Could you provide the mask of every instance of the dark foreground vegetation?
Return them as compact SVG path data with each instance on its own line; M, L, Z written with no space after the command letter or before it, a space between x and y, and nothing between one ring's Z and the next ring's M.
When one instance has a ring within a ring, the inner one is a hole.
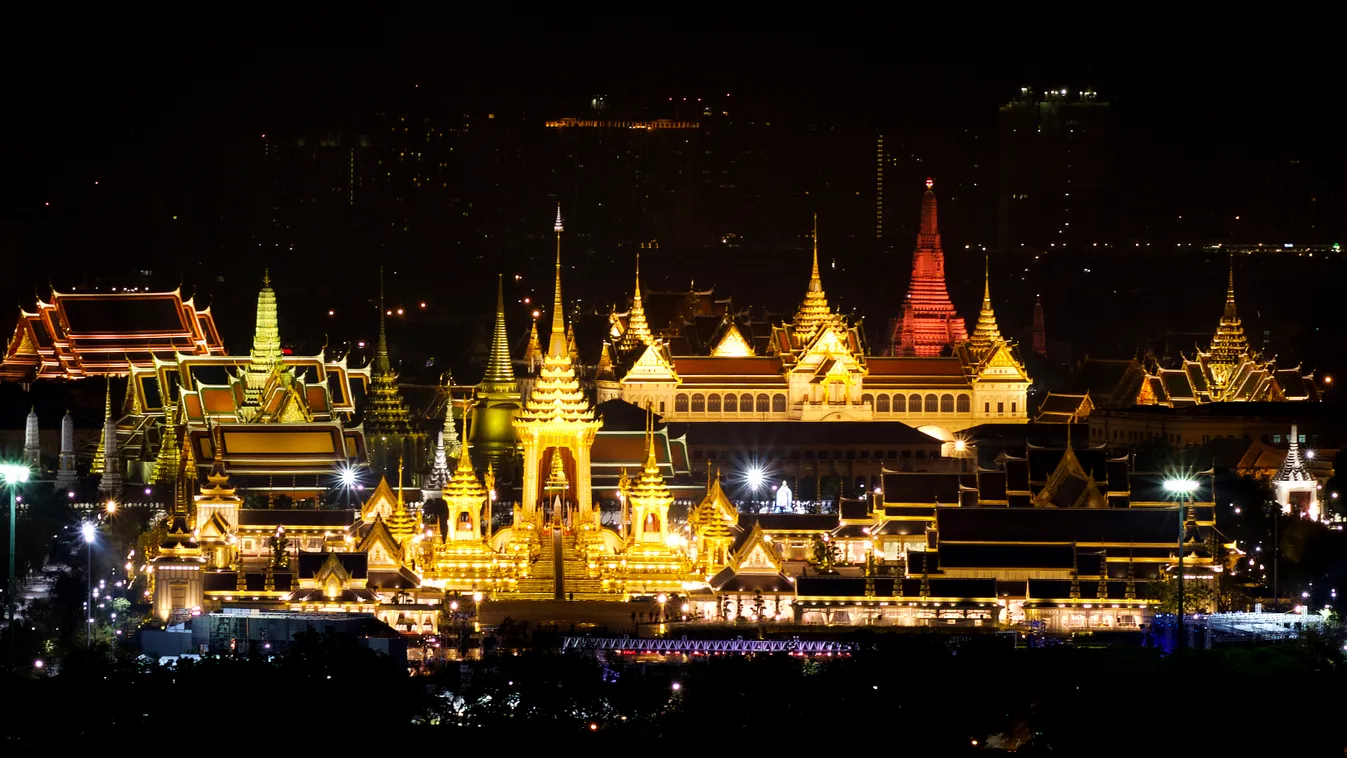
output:
M880 637L849 658L810 660L786 656L724 657L676 665L615 662L580 654L561 654L544 643L490 654L486 660L410 676L405 666L340 636L311 634L277 655L183 660L170 669L136 657L125 648L97 647L86 655L71 654L57 673L48 670L5 682L4 743L17 748L158 743L183 748L241 742L275 751L397 743L401 747L478 746L498 752L530 745L695 749L696 742L729 746L747 738L765 749L813 752L831 743L956 754L998 746L1029 754L1119 754L1177 748L1183 753L1290 743L1305 755L1342 754L1347 732L1339 713L1347 681L1341 640L1326 635L1277 646L1189 651L1181 662L1150 649L1053 647L1015 650L971 639L954 648L935 635Z

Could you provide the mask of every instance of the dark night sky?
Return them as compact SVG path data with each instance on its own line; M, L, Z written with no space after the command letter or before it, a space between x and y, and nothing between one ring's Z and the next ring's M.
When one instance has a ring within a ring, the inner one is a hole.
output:
M1152 176L1156 205L1206 193L1240 157L1310 149L1335 157L1340 181L1347 173L1335 94L1342 66L1310 43L1278 56L1263 41L1241 44L1200 34L1158 40L1107 27L1094 38L1080 26L972 33L914 18L799 19L800 32L761 31L695 8L679 9L680 19L586 16L568 6L546 15L443 16L431 19L389 13L315 14L245 21L212 19L173 31L167 18L89 20L78 30L49 18L11 25L23 39L0 52L10 77L0 140L6 147L0 160L0 248L5 256L25 257L33 242L79 218L88 229L80 234L106 236L108 255L173 256L180 251L127 249L141 236L145 218L191 198L172 197L181 179L199 169L201 146L228 152L259 132L347 121L393 100L412 82L448 94L555 114L598 92L635 100L670 92L727 90L784 115L888 128L920 124L933 130L978 127L994 132L996 108L1022 85L1095 88L1116 106L1115 144L1134 172ZM36 270L3 286L3 303L45 284Z

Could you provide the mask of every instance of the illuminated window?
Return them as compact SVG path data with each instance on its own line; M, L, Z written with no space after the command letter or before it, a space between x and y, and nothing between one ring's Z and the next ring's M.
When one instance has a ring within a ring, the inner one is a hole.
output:
M915 413L920 413L922 408L922 400L920 395L916 394L911 394L908 398L908 411Z
M751 413L754 407L753 396L749 394L742 394L739 399L740 408L740 412L747 413Z
M691 402L691 411L694 413L701 413L705 412L705 396L699 393L692 395Z
M968 395L960 395L957 399L957 412L962 413L967 413L971 412L971 401Z
M893 397L893 404L892 408L893 412L905 412L907 408L905 396L896 393Z
M721 412L721 396L717 394L713 394L708 397L707 407L708 412L715 413Z
M675 413L688 413L688 395L680 393L675 398Z
M890 397L887 395L879 395L877 399L876 411L886 413L890 411Z
M940 412L945 413L950 413L954 412L954 397L950 394L943 394L940 399Z
M864 394L862 397L862 405L869 405L875 408L875 399L872 395L868 394Z
M784 413L786 410L786 399L784 395L780 394L775 394L772 398L772 411L775 413Z
M1004 414L1004 402L997 402L997 414Z
M724 398L724 412L729 413L734 413L738 412L738 403L737 396L728 393Z
M924 402L924 411L927 413L934 413L938 412L939 400L935 394L926 394Z

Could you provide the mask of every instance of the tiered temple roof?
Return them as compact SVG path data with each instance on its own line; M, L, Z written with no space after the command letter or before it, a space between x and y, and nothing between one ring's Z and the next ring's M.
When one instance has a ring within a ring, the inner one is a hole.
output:
M63 293L52 291L49 303L39 300L35 312L20 311L20 317L0 363L0 381L30 381L49 378L67 379L126 374L128 365L144 368L151 367L156 359L173 360L178 355L223 355L225 350L209 308L197 310L191 299L183 300L180 291L128 293Z
M1232 378L1236 367L1249 352L1248 341L1236 309L1232 257L1226 299L1223 313L1211 343L1207 363L1218 387L1223 389Z
M372 365L370 390L364 417L368 433L376 435L407 435L413 432L409 411L398 386L398 375L392 368L387 343L382 278L381 273L379 327L375 357Z
M818 259L817 214L814 219L812 271L805 297L794 318L793 324L795 336L800 344L808 343L824 324L835 318L828 305L821 281Z
M1272 481L1279 482L1315 482L1313 475L1307 470L1299 449L1299 438L1297 425L1292 424L1289 439L1289 447L1284 462Z
M619 346L624 353L629 353L641 346L653 344L654 337L646 317L642 296L640 280L640 261L638 253L636 260L635 284L631 308L626 315L625 326Z
M980 352L985 352L1003 341L1001 334L999 330L990 297L989 274L989 257L988 259L984 287L984 297L978 321L973 334L969 341L970 347Z
M483 391L493 393L514 393L519 391L510 354L509 343L506 325L503 292L503 276L498 276L498 295L492 342L486 371L480 386Z

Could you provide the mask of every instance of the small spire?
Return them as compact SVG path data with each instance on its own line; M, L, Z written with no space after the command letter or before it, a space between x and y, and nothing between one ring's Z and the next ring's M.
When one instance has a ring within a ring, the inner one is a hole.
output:
M809 292L821 292L822 290L818 254L818 236L817 213L813 213L813 256L811 277L809 287Z
M264 287L270 287L271 281L269 275L269 267L264 268L264 276L263 283Z
M388 374L391 370L391 364L387 347L385 313L384 269L380 265L379 272L379 329L377 338L375 363L374 368L376 372Z
M932 177L928 177L925 183L927 189L932 191L934 181Z
M557 206L556 221L555 219L554 229L557 234L560 234L563 230L563 224L560 204L558 201Z

